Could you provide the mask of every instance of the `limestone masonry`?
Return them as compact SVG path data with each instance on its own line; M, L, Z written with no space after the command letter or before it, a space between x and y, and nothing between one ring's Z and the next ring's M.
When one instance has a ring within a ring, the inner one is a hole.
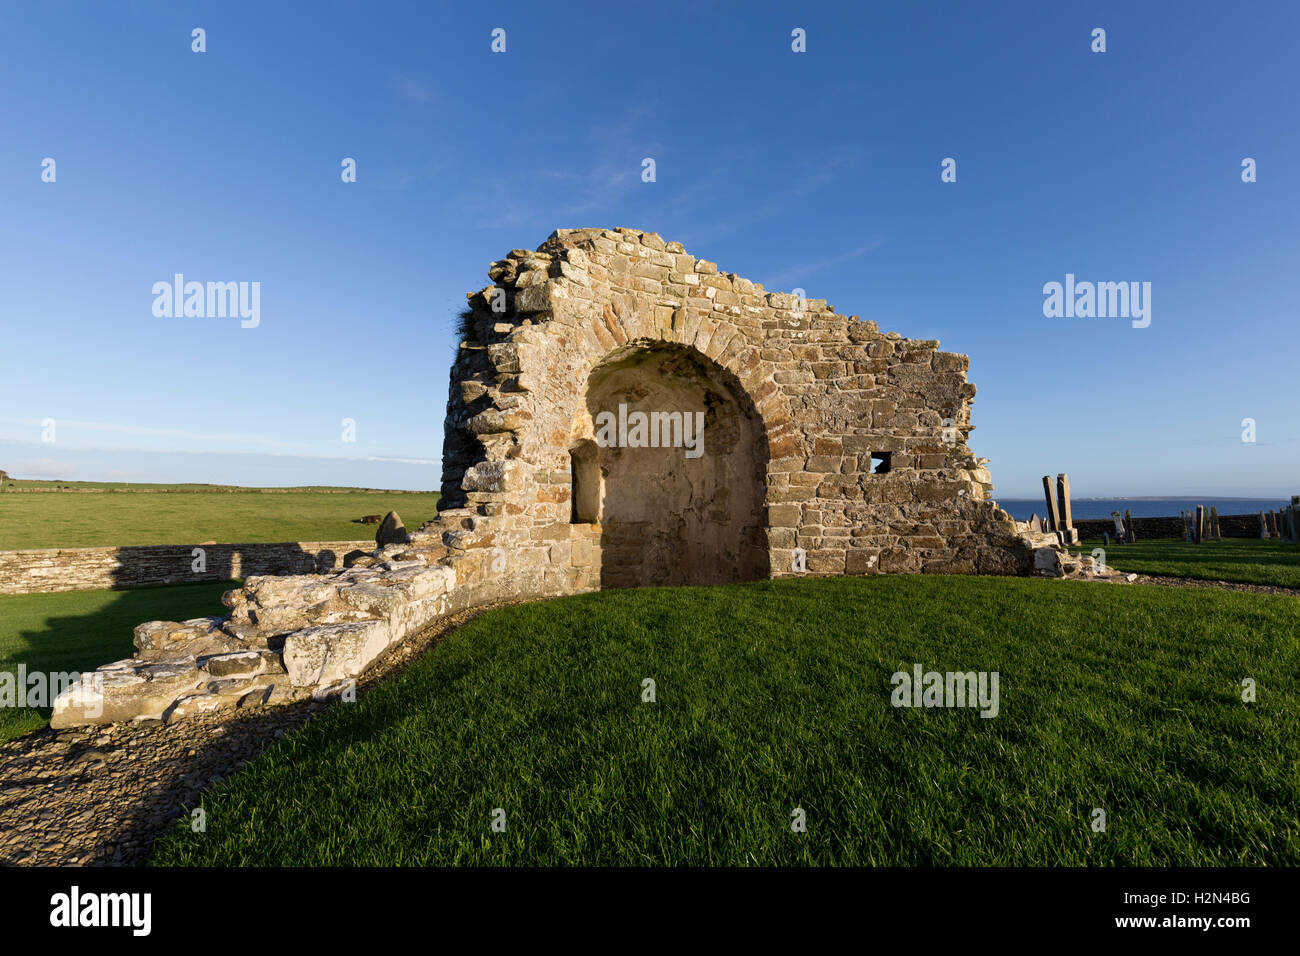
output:
M974 386L966 380L969 358L834 312L824 301L771 292L652 234L631 230L558 230L536 251L515 250L488 270L494 284L470 296L451 379L443 452L442 500L438 519L332 574L253 578L225 597L229 615L180 623L154 622L136 628L137 658L103 667L57 700L52 725L154 718L170 721L194 713L337 693L391 645L446 614L503 600L563 595L605 587L704 584L788 576L903 572L1115 576L1063 551L1054 536L1027 532L990 499L991 475L968 446ZM697 455L673 430L699 421Z

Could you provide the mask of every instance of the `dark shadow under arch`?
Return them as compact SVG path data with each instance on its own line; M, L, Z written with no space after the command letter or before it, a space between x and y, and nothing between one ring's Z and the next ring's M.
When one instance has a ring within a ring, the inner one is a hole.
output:
M585 399L596 433L595 452L599 467L601 587L720 584L769 577L770 565L764 521L768 445L766 429L749 395L735 376L693 348L670 342L634 342L607 355L589 374Z

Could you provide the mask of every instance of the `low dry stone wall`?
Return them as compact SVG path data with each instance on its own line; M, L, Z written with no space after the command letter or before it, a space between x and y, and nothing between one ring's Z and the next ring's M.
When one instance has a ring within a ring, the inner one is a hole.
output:
M1185 525L1181 516L1164 517L1134 517L1133 522L1139 541L1145 538L1156 539L1183 538ZM1220 515L1219 521L1223 537L1246 538L1259 538L1259 514L1241 515ZM1082 538L1101 538L1103 532L1109 533L1113 538L1115 534L1114 523L1111 518L1099 519L1075 519L1073 523Z
M0 595L99 589L121 589L248 577L254 575L283 575L330 572L345 567L349 560L374 551L374 540L352 541L153 546L23 550L0 552Z
M50 725L55 728L126 721L175 721L191 716L313 698L323 700L343 696L358 676L392 646L444 616L500 601L539 598L568 590L544 575L543 564L551 558L545 549L508 555L488 548L449 548L444 542L464 526L458 518L449 517L425 526L408 544L388 545L356 558L348 568L325 574L247 577L244 586L224 594L228 614L179 622L153 621L135 627L136 657L111 663L85 675L56 698Z

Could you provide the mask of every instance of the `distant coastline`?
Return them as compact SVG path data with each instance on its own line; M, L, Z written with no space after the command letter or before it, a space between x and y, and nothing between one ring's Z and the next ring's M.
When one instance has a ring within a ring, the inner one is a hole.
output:
M1124 496L1102 497L1076 497L1072 496L1072 500L1086 501L1176 501L1191 500L1196 496ZM1212 498L1217 501L1248 501L1273 500L1265 496L1202 496L1199 500L1203 501Z
M1282 497L1272 498L1216 497L1169 497L1135 496L1123 498L1084 498L1072 497L1072 519L1107 518L1114 511L1130 511L1134 517L1175 517L1185 510L1194 510L1197 505L1216 508L1221 515L1234 514L1255 514L1262 510L1282 509L1290 500ZM994 495L995 499L1002 508L1018 520L1025 520L1035 514L1043 517L1048 510L1044 498L1001 498Z

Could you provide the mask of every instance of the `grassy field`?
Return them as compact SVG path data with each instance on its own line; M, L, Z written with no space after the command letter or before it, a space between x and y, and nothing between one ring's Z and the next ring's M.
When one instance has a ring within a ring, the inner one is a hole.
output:
M361 516L396 510L410 530L436 515L438 493L345 492L303 491L282 494L250 491L199 490L182 493L0 493L0 550L167 544L234 543L373 539L376 526L353 523Z
M91 670L100 665L133 655L132 634L135 625L153 619L180 620L226 612L219 600L223 592L237 585L233 582L207 582L196 584L125 591L92 591L0 596L0 672L15 673L19 663L25 664L29 672L66 672ZM49 708L38 710L0 707L0 741L48 724Z
M1125 572L1300 588L1300 545L1260 539L1226 539L1195 544L1175 539L1140 540L1130 545L1112 544L1105 549L1107 563ZM1100 539L1085 542L1072 551L1086 554L1104 545Z
M206 796L206 833L179 827L156 846L158 864L361 865L394 864L1300 864L1300 709L1295 680L1300 663L1296 597L1037 580L897 575L871 579L787 580L713 588L612 591L488 612L450 636L400 675L289 736ZM999 672L999 714L986 720L974 710L891 707L891 673L925 669ZM1241 680L1257 681L1258 703L1242 703ZM807 833L791 832L795 808L806 812ZM644 678L656 681L656 703L642 702ZM1093 832L1094 808L1106 812L1106 830ZM505 832L490 829L496 807L504 811Z
M144 492L199 493L288 493L304 491L385 491L385 489L365 489L341 486L294 486L267 488L199 483L144 483L46 480L42 479L16 479L10 478L3 481L3 490L32 491L59 491L123 493Z

